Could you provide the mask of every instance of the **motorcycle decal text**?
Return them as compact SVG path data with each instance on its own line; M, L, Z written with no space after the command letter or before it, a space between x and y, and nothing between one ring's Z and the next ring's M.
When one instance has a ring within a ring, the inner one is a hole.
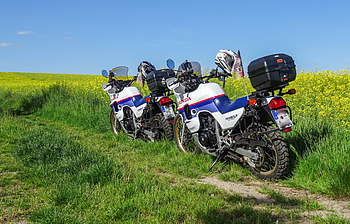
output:
M179 100L179 105L181 105L181 104L189 101L192 99L189 97L184 99L180 101Z
M225 120L229 121L234 119L239 115L236 114L229 117L226 117Z
M211 101L218 97L225 95L226 94L222 94L220 95L219 95L205 99L194 103L189 105L190 107L194 105L198 105L203 103L205 104L209 104L213 102ZM189 97L188 96L189 100L187 100L187 98L183 99L187 101L184 102L186 102L190 100L192 99ZM183 109L183 107L180 107L177 110L179 111ZM180 106L180 102L183 103L182 101L179 101L179 106Z

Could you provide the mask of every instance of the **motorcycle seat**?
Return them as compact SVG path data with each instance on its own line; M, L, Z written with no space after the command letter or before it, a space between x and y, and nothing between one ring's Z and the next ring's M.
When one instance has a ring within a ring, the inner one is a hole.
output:
M134 96L132 99L133 103L134 103L135 107L138 107L143 104L146 103L145 99L140 95L136 95L138 96Z
M243 107L247 105L248 103L247 97L243 97L239 98L234 101L231 101L227 95L222 95L224 96L220 96L215 99L214 102L221 114L225 114L226 113Z

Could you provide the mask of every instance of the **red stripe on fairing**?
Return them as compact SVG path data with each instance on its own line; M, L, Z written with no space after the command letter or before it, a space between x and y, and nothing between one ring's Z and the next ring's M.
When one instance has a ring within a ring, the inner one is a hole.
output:
M116 102L118 103L122 101L124 101L131 98L141 95L142 94L139 94L132 96L121 100L119 101ZM110 101L112 102L118 98L115 98ZM110 104L110 105L111 106L113 103Z
M221 94L219 95L205 99L195 103L188 105L191 106L192 106L203 102L209 100L222 96L226 95L225 94ZM177 111L178 111L184 108L185 107L180 107L182 108L178 108Z

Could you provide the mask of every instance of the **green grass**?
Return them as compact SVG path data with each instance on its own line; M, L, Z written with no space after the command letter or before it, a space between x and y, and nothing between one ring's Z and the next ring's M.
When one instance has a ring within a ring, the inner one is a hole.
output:
M280 204L283 206L292 206L297 207L303 211L319 210L323 209L323 206L319 205L318 202L309 198L302 198L292 197L294 196L287 197L282 194L278 191L271 189L270 189L263 185L261 188L260 192L266 194L267 194L276 202L274 203Z
M350 132L344 130L330 123L324 123L308 120L310 121L300 121L298 124L290 134L286 135L286 141L290 144L292 151L292 168L290 178L285 182L295 186L308 189L313 192L317 192L329 195L335 197L350 196L350 179L349 175L350 169L350 151L348 150L350 147Z
M21 115L30 114L35 112L39 110L45 103L48 98L48 92L44 90L38 89L30 93L22 92L18 92L14 93L9 91L0 91L0 110L12 113L17 115Z
M329 215L325 218L324 218L320 216L313 217L313 222L316 223L334 224L348 224L349 222L349 220L342 218L336 215L332 215L334 214L330 215Z
M196 180L204 175L216 175L221 179L227 181L241 181L251 173L239 163L218 163L210 173L205 172L213 162L213 157L206 155L188 155L180 153L173 142L163 141L153 143L136 140L132 142L125 134L113 135L109 126L109 105L93 94L77 95L62 83L51 86L48 90L27 94L15 94L7 92L0 92L0 160L0 222L16 222L27 221L37 223L109 223L113 222L128 223L273 223L282 218L291 221L297 219L299 212L318 209L320 205L310 200L302 200L284 197L277 192L264 189L276 203L282 205L275 209L267 205L221 191L212 186L196 183ZM350 188L349 146L350 133L329 122L316 120L312 118L300 118L293 131L284 135L291 149L291 164L288 175L281 183L336 197L349 197ZM346 223L342 218L331 216L325 219L315 216L315 222L326 223ZM297 206L296 212L289 212L291 206Z
M72 93L70 88L64 84L61 84L52 85L48 91L48 95L49 99L38 112L37 115L42 118L55 121L63 121L68 124L81 127L85 129L93 130L99 132L106 132L105 122L109 119L109 113L110 109L106 103L104 102L94 94L89 92L84 94L79 94L79 91Z
M1 216L11 221L24 219L36 223L84 223L137 222L146 223L150 222L165 223L197 222L204 223L228 222L237 223L267 223L278 218L266 211L257 210L247 201L239 197L233 197L208 185L196 184L186 178L190 176L185 166L177 167L169 177L162 164L179 159L165 156L175 154L184 161L190 158L180 153L168 142L150 143L154 145L145 151L154 151L148 156L154 160L138 154L148 144L137 140L132 144L126 136L117 136L122 144L115 146L115 137L111 134L101 134L77 129L57 123L35 121L14 117L12 123L9 117L1 120L8 120L7 124L2 126L2 130L9 128L16 122L22 122L23 127L12 132L16 137L14 144L8 145L8 153L2 152L2 156L8 158L8 164L13 160L18 163L16 173L9 174L10 167L1 166L9 181L18 180L8 188L12 189L4 197ZM19 185L27 187L17 194L13 194L12 188ZM239 221L231 220L234 215ZM168 147L169 155L163 146Z

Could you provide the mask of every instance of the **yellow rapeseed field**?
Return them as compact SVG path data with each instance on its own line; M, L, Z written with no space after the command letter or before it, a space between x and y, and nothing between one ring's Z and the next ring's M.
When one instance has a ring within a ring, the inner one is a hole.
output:
M64 74L38 73L40 74L32 73L10 73L0 72L0 85L1 91L20 92L26 92L28 93L42 89L47 89L51 86L56 84L60 84L65 85L70 88L74 91L78 91L82 93L90 92L99 93L101 90L101 83L107 82L107 79L100 75L78 75Z
M295 96L296 100L293 100L293 96L288 97L289 103L294 109L297 116L304 116L311 115L315 116L320 120L335 121L345 127L350 128L350 122L349 116L350 112L350 76L348 70L347 70L315 72L317 71L307 72L301 70L295 82L291 83L291 87L296 89L297 93Z
M286 89L295 88L297 92L295 95L288 95L284 96L287 103L292 109L295 118L298 119L309 116L321 121L329 121L350 130L350 120L348 117L350 113L350 77L348 69L336 71L311 71L307 72L303 71L299 72L295 81L291 82ZM49 88L51 85L60 84L67 86L72 91L79 94L90 93L98 94L101 99L108 100L107 94L102 91L101 84L107 82L107 79L100 75L80 75L58 74L13 73L0 73L0 91L23 92L31 93L30 92ZM246 94L245 92L243 79L236 81L230 78L226 83L225 92L233 100ZM251 86L248 78L245 78L249 93L255 91Z

